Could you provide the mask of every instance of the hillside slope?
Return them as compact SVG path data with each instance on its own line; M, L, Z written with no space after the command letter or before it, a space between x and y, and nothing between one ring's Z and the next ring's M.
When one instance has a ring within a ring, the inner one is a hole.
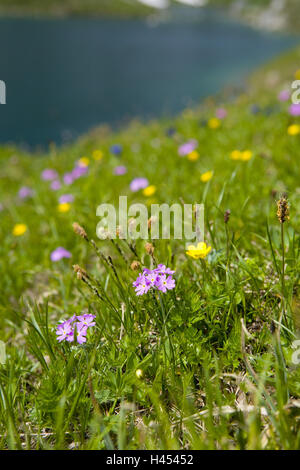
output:
M105 128L95 129L76 142L63 148L52 146L45 155L28 154L12 146L0 148L0 190L1 216L0 243L0 436L0 448L53 449L144 449L298 449L300 440L299 415L299 371L294 342L300 328L299 291L300 244L299 229L300 216L299 155L300 124L299 107L291 108L290 93L292 81L300 77L298 49L272 63L249 79L243 91L226 90L222 96L209 99L197 109L187 109L175 119L144 124L136 122L117 133ZM136 201L149 207L153 203L205 203L205 239L208 249L186 250L185 240L97 240L97 205L108 202L118 207L119 195L128 195L128 206ZM175 271L165 293L161 283L139 296L133 284L144 267L153 269L162 264ZM86 342L80 345L73 341L68 332L58 338L57 324L75 315L86 315L85 321L95 320L86 333Z

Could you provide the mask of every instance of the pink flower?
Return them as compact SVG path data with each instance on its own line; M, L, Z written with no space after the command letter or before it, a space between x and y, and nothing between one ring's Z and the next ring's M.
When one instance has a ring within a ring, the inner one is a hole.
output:
M77 165L74 169L73 168L72 175L74 180L78 179L86 174L87 174L88 170L88 166Z
M163 264L159 264L157 268L152 270L145 268L142 274L140 273L133 285L135 288L136 295L142 295L148 292L150 288L153 288L160 291L164 293L175 288L175 281L172 276L175 271L172 271ZM169 274L167 278L167 274Z
M22 187L21 187L18 193L19 198L21 199L25 199L33 196L34 193L32 189L28 187L24 186Z
M181 145L178 149L178 153L180 157L187 155L196 149L198 145L198 142L194 139L191 140Z
M142 294L147 293L151 286L151 284L147 277L141 274L140 274L137 279L133 284L133 285L136 289L135 290L137 296L144 295Z
M161 275L158 280L156 284L156 286L160 291L164 293L168 291L166 290L171 290L175 288L175 281L170 274L170 276L166 277L166 275Z
M283 90L279 93L278 98L278 100L282 102L288 101L290 98L290 91L288 90Z
M95 325L94 319L95 315L90 314L86 314L77 316L75 314L67 320L57 326L56 335L57 333L58 338L57 338L59 342L65 340L69 342L74 342L75 338L75 331L76 333L76 339L78 344L82 344L86 342L86 336L88 328Z
M222 119L226 118L227 114L227 110L223 108L218 108L216 111L216 116L218 119Z
M51 169L45 169L42 173L42 175L41 176L44 181L50 181L54 180L58 178L58 174L55 170Z
M76 326L76 338L78 343L81 344L85 343L86 341L87 327L85 326L79 326L81 325L77 323ZM74 342L75 327L71 332L65 339L69 342Z
M114 168L114 174L117 175L123 175L127 172L127 168L125 166L121 165Z
M57 339L60 342L67 338L67 341L69 337L72 333L72 328L71 324L67 322L64 322L59 325L58 326L56 331Z
M59 247L51 253L50 257L51 261L55 262L59 261L64 258L71 258L71 253L64 248L63 247Z
M130 184L130 188L132 192L136 192L149 186L149 182L146 178L142 177L138 177L138 178L133 179L131 183Z
M60 189L61 188L61 184L59 180L56 180L52 181L50 186L52 190L54 190L55 191Z
M60 196L59 200L59 204L72 203L74 200L74 196L71 194L65 194L61 196Z
M94 320L96 316L91 314L85 314L83 315L77 316L78 324L78 325L83 326L89 327L92 326L96 325L95 321L92 320Z
M173 274L176 272L169 269L171 268L168 268L164 265L162 264L158 264L157 269L156 267L155 271L161 274Z
M290 116L291 115L293 116L296 117L300 116L300 104L292 104L289 109Z
M64 182L66 185L70 185L72 184L74 180L74 176L73 176L72 172L67 172L69 173L65 173L63 177Z

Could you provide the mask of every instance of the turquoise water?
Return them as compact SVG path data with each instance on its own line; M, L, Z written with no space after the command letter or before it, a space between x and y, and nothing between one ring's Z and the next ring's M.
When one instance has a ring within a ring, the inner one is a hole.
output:
M297 43L297 38L259 32L245 26L231 22L210 12L191 16L193 20L177 18L153 27L143 21L107 21L96 19L0 19L0 79L6 81L7 93L7 105L0 105L0 142L14 142L32 146L45 145L52 141L59 143L75 138L92 127L104 123L119 125L134 117L148 118L177 113L188 104L197 103L210 94L214 94L233 81L237 83L256 66Z

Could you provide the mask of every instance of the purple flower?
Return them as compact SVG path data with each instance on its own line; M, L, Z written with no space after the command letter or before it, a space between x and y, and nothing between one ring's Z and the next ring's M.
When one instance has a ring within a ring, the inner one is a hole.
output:
M149 186L149 182L146 178L142 177L138 177L138 178L133 179L131 183L130 184L130 188L132 192L136 192Z
M76 165L72 172L73 179L75 180L86 174L88 171L88 167L86 166Z
M78 343L81 344L85 343L86 341L87 327L85 326L81 326L80 324L76 323L76 338ZM65 339L69 342L73 342L74 340L75 327L71 332Z
M59 180L56 180L52 181L52 182L50 186L52 190L56 191L60 189L61 189L61 184Z
M123 174L127 173L127 168L125 166L121 165L114 168L114 174L117 175L125 175Z
M18 193L19 198L21 199L25 199L29 197L32 197L34 193L32 189L28 187L24 186L22 187L21 187Z
M175 288L175 281L172 276L175 271L172 271L161 263L158 267L152 270L145 268L143 272L139 274L138 278L132 283L135 288L136 295L140 296L148 292L150 288L153 288L160 291L164 293Z
M296 117L300 116L300 104L292 104L289 109L290 116L291 115L293 116Z
M173 274L176 272L169 269L171 268L168 268L164 265L162 264L158 264L158 267L154 270L157 272L161 274Z
M278 100L282 102L285 102L289 100L290 98L290 91L288 90L283 90L279 93L278 98Z
M65 340L69 342L74 342L75 329L76 331L76 337L77 343L82 344L86 342L86 336L88 328L95 325L94 319L96 315L87 314L76 316L75 314L64 322L58 325L56 330L57 338L59 342Z
M58 174L55 170L51 169L45 169L42 173L42 175L41 176L44 181L50 181L54 180L58 178Z
M74 179L73 173L71 172L67 172L69 173L65 173L63 177L64 183L67 185L71 185L73 183Z
M110 152L115 155L120 155L122 152L122 146L118 144L115 144L110 147Z
M144 275L148 282L149 280L151 287L157 286L156 285L159 280L159 276L158 274L154 269L153 271L147 270L148 271L147 273L144 269Z
M166 277L166 275L161 275L157 281L156 284L157 289L164 293L168 291L166 290L171 290L175 288L175 281L170 274L170 276Z
M226 118L227 114L227 110L224 108L218 108L216 111L216 116L218 119L222 119Z
M78 325L87 327L94 326L96 323L92 320L94 320L96 316L91 314L85 314L83 315L77 316L78 324Z
M196 149L198 145L198 142L194 139L191 140L181 145L178 149L178 153L180 157L187 155Z
M140 296L148 292L148 291L151 287L151 284L147 277L141 274L140 274L136 281L133 284L136 289L135 288L136 295Z
M73 332L71 324L67 321L58 325L56 332L57 338L58 341L60 342L64 340L64 339L68 340L68 339L72 333Z
M64 258L71 258L71 253L64 248L63 247L59 247L51 253L50 257L51 261L56 262Z
M61 195L59 199L59 204L72 203L74 200L74 196L71 194L63 194L65 195Z

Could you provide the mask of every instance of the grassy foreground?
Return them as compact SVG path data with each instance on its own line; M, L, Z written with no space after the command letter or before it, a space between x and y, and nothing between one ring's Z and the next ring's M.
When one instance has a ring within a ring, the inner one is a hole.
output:
M289 116L290 102L278 101L277 94L287 88L299 73L300 49L266 67L250 80L242 95L231 93L220 101L212 99L198 109L188 109L171 122L136 123L117 134L104 129L95 130L74 144L61 149L52 147L46 155L28 155L13 147L0 148L1 229L0 234L0 449L300 449L300 370L295 342L300 327L299 270L300 259L299 214L300 203L299 168L300 118ZM193 259L186 254L184 240L152 240L127 243L121 240L101 241L96 238L96 207L105 201L118 205L118 195L128 195L129 203L205 203L205 241L213 249L204 259ZM176 288L165 293L151 291L137 297L132 284L143 267L152 268L161 262L175 271ZM89 329L86 343L81 345L65 341L57 342L56 330L57 323L75 314L95 314L96 325ZM287 192L290 208L290 220L281 225L276 215L276 201ZM71 172L79 158L87 172L68 186L61 178ZM54 191L41 175L45 169L55 170L63 187ZM148 189L132 192L129 183L136 177L146 177L149 181ZM196 150L183 157L178 156L178 147L192 139L198 142ZM54 261L49 257L60 246L69 251L71 258ZM227 110L227 117L214 118L221 106ZM127 174L115 175L114 168L126 166ZM74 202L58 202L66 193L74 198ZM72 223L78 222L88 234L77 228L75 234Z

